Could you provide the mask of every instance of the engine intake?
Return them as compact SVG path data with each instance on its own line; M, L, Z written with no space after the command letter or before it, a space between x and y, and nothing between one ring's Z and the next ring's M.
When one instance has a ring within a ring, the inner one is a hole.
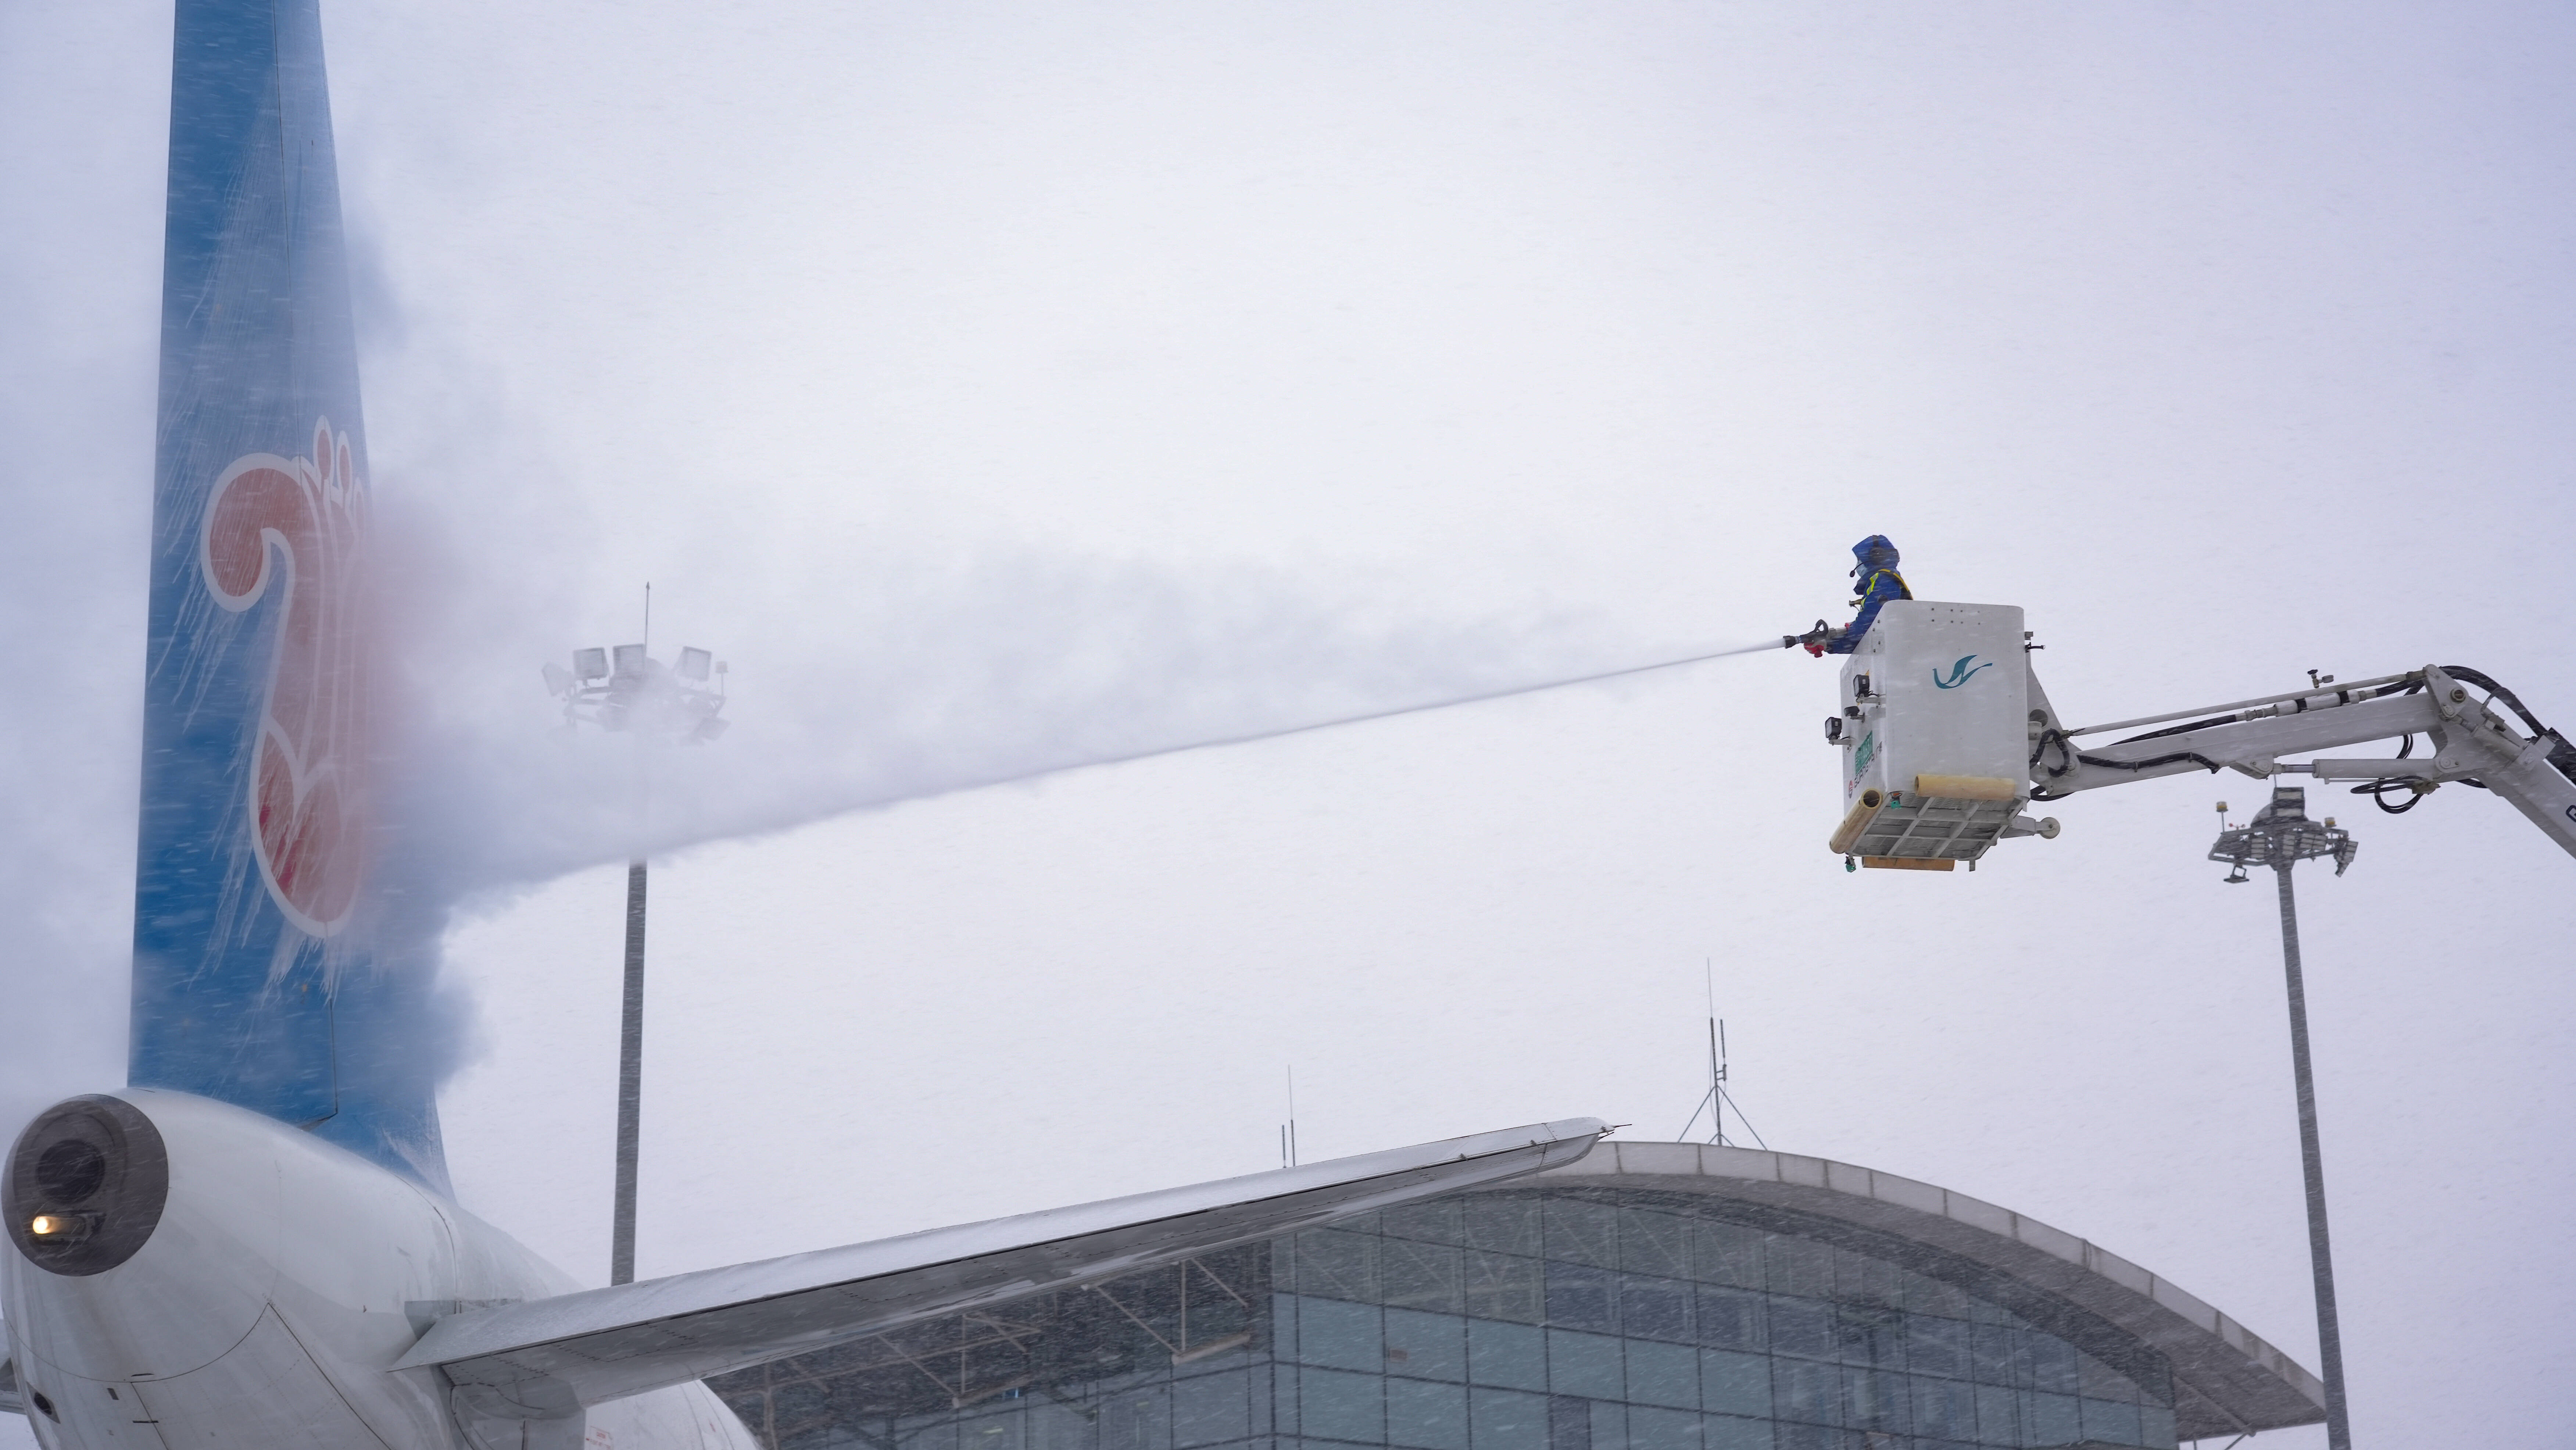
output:
M168 1198L169 1162L163 1139L150 1120L132 1105L112 1096L91 1095L67 1100L44 1112L19 1136L0 1184L0 1206L11 1242L28 1261L49 1272L69 1276L95 1275L124 1263L143 1247L158 1225Z

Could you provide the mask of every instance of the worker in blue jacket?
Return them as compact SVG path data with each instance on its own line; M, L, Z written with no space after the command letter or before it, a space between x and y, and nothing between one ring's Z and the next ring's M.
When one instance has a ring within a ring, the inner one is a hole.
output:
M1852 546L1857 562L1851 574L1862 581L1854 604L1860 610L1851 625L1838 629L1820 629L1794 639L1815 656L1851 653L1873 624L1882 606L1890 600L1912 600L1910 589L1897 569L1899 551L1886 536L1874 534Z

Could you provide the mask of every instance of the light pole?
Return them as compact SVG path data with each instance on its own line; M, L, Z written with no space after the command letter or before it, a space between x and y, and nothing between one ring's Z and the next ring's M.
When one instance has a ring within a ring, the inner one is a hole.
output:
M549 663L542 668L549 690L562 699L567 731L589 722L605 731L632 734L641 748L657 743L702 744L720 738L728 724L723 718L725 665L703 649L683 647L674 666L651 659L644 644L575 650L571 670ZM634 1274L648 862L640 852L629 863L626 912L611 1263L611 1284L630 1283ZM649 807L649 778L642 775L640 754L637 793L639 827Z
M647 862L640 854L629 862L626 914L617 1120L612 1219L611 1284L624 1284L633 1281L640 1121L640 1095L646 920Z
M2208 859L2231 863L2230 884L2245 883L2247 865L2270 865L2276 874L2322 1373L2325 1389L2329 1450L2350 1450L2347 1404L2332 1267L2318 1122L2292 879L2293 866L2301 860L2332 858L2339 877L2353 861L2358 845L2329 818L2321 825L2305 817L2303 787L2277 787L2270 802L2245 827L2225 828L2225 803L2219 805L2223 830Z

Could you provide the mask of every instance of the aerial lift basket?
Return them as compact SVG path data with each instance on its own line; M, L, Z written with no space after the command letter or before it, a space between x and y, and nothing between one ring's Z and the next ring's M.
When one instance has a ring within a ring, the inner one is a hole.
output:
M1843 819L1828 843L1833 851L1869 867L1945 870L1980 857L2011 827L2030 793L2027 758L2029 684L2022 611L2019 607L1906 600L1888 602L1843 667L1840 713L1828 722L1828 736L1842 747Z

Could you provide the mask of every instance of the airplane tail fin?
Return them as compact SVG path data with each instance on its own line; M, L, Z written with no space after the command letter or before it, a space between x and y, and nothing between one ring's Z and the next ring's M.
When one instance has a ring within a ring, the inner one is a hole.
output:
M376 844L365 567L369 476L317 0L177 0L129 1074L132 1083L203 1094L301 1125L444 1191L446 1177L434 1105L436 1064L419 1043L427 982L381 949L371 871Z

